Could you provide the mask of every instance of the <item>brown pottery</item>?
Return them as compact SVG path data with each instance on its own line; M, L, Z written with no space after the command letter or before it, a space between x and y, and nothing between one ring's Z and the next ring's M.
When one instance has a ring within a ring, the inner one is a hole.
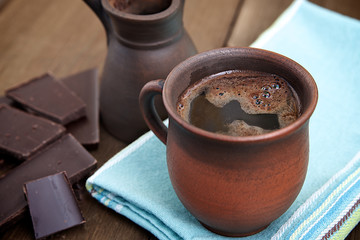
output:
M295 62L281 55L269 51L252 48L222 48L202 53L188 59L176 66L164 80L158 80L150 82L144 86L140 95L140 103L144 117L150 128L167 146L167 165L172 184L178 197L186 208L208 229L218 234L230 236L244 236L254 234L262 230L286 211L294 201L301 189L306 175L309 155L309 119L315 108L317 101L317 87L312 77L305 69ZM286 79L298 94L301 107L301 115L295 122L284 128L263 135L240 137L228 136L205 131L190 124L177 115L176 106L179 95L190 85L196 81L212 74L229 70L243 70L241 69L266 72L276 74ZM167 129L158 116L153 104L153 97L162 93L162 98L169 117L169 125Z
M108 51L103 70L100 88L100 110L102 123L109 132L122 141L131 142L148 129L141 115L138 103L139 93L144 84L152 79L165 78L173 67L190 56L195 54L196 50L192 41L183 27L182 18L183 14L184 0L149 0L145 1L137 0L84 0L94 11L103 23L106 31L108 43ZM160 114L163 118L167 115L160 100L157 106L160 110Z

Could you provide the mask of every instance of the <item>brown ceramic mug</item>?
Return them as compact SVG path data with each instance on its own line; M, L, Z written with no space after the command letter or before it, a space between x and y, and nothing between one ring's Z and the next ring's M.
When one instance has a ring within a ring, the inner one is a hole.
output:
M171 182L178 197L186 208L208 229L218 234L230 236L244 236L253 234L262 230L286 211L294 201L301 189L306 176L309 154L309 119L315 108L317 101L317 87L312 77L302 66L290 59L278 54L264 50L252 48L223 48L201 53L182 62L171 71L166 80L157 80L147 83L143 88L140 95L140 103L143 116L149 127L167 147L167 163ZM176 109L178 99L182 92L195 82L207 76L228 70L252 70L271 73L285 78L298 95L301 108L301 114L296 121L284 128L268 133L256 136L236 137L209 132L193 126L179 116ZM154 96L161 94L164 104L169 116L169 125L167 129L158 116L153 103Z

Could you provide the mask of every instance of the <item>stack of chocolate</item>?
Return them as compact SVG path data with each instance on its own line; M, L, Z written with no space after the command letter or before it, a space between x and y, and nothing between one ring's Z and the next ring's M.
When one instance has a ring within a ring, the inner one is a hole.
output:
M50 73L30 80L6 91L6 97L0 98L0 159L2 163L16 160L15 166L0 177L0 228L17 220L26 210L28 205L33 220L37 219L33 223L36 238L41 238L84 222L83 218L79 209L71 186L94 171L96 167L96 161L84 147L89 148L96 147L99 142L98 95L97 70L92 69L58 80L54 78Z

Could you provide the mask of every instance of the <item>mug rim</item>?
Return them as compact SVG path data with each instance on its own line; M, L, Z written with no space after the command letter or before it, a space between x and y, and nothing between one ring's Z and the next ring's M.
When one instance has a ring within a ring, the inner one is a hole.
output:
M307 123L314 111L316 107L318 99L318 89L315 81L311 75L303 66L291 59L278 53L263 49L250 47L225 47L203 52L195 55L178 64L168 75L165 81L162 96L164 105L169 115L169 119L173 119L179 125L188 131L198 136L217 141L235 143L250 143L270 141L282 138L295 132ZM172 82L176 80L178 75L182 73L182 71L198 61L205 61L210 58L225 54L235 56L240 56L246 54L257 57L262 57L263 60L267 59L281 61L282 65L286 63L287 67L295 69L310 86L310 95L311 99L309 105L293 123L283 128L272 131L268 133L252 136L233 136L216 133L205 130L195 126L189 123L179 116L175 108L171 106L170 101L171 97L170 90Z

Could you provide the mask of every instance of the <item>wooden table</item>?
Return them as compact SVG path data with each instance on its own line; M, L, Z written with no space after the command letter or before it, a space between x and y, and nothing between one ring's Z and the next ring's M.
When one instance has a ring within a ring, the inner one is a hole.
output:
M3 95L5 89L48 71L52 72L57 77L63 77L93 67L98 67L101 71L107 48L104 30L100 22L86 5L82 1L70 0L34 0L30 1L18 0L7 1L0 0L0 95ZM184 23L199 52L225 46L248 46L272 23L281 12L289 6L290 0L186 0L184 18ZM100 204L82 188L80 206L86 220L86 224L54 235L51 239L156 239L153 235L126 218L116 213ZM101 128L101 141L98 149L90 152L98 161L99 167L126 145L110 136L106 131ZM332 10L360 19L360 0L313 0L313 2ZM31 221L28 216L0 234L0 239L34 239ZM360 226L358 225L346 239L360 239Z

